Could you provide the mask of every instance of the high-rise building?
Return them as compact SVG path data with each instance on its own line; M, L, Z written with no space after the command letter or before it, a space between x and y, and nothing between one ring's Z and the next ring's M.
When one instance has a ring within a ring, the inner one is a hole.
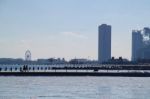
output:
M111 60L111 26L106 24L103 24L99 26L98 29L98 60L100 63L105 62L107 62L110 58Z
M140 56L141 49L143 45L143 39L141 31L135 30L133 30L132 33L132 61L136 61L136 60L140 59L141 55Z

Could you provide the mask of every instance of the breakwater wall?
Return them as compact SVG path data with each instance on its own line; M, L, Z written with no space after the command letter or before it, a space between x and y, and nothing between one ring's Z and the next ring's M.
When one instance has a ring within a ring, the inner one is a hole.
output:
M0 76L107 76L112 77L110 76L115 77L150 77L150 73L133 72L132 72L0 72Z

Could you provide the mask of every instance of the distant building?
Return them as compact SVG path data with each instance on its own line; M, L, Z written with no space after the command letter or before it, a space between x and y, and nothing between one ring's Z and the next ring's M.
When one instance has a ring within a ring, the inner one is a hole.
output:
M0 58L0 64L21 64L25 61L24 60L20 58L16 59L10 58Z
M54 59L56 58L51 58L47 59L39 59L38 58L37 63L42 64L63 64L67 63L64 58L60 59L61 58Z
M110 58L111 60L111 26L106 24L103 24L99 26L98 29L98 60L100 63L105 62L107 62Z
M143 40L142 36L141 31L136 30L138 31L134 30L132 32L132 61L135 61L140 58L140 57L139 53L143 45L143 43L142 45Z
M105 63L110 64L130 64L129 60L127 59L125 59L121 57L117 58L113 57L107 62Z
M146 27L142 30L140 31L134 31L136 30L132 31L132 61L137 61L144 60L142 61L146 60L150 60L150 28Z
M86 59L72 59L68 62L71 64L85 64L90 63L90 61Z
M145 60L149 59L150 61L150 46L145 46L147 47L142 48L139 54L140 54L141 57L138 59L147 59Z

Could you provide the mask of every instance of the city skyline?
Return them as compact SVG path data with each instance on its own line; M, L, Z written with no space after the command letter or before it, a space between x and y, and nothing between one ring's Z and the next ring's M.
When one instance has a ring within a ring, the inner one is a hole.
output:
M16 0L10 1L12 0L0 0L0 19L1 23L0 24L0 57L24 58L24 52L29 49L32 53L33 59L42 58L57 57L69 59L75 58L88 58L97 60L98 52L98 33L97 28L99 25L104 23L112 25L112 56L118 57L121 56L125 58L131 59L131 47L132 29L140 29L144 27L149 27L150 25L149 17L150 17L149 11L150 7L149 5L150 1L148 0L133 0L134 4L132 4L130 0L116 0L112 1L104 0L97 0L93 1L87 0L79 1L71 0L55 1L43 0L45 1L37 0L33 0L29 1L29 0L24 1Z

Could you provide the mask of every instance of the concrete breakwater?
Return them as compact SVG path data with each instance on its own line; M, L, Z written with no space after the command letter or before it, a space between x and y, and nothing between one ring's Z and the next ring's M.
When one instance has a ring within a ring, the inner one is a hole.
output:
M0 76L108 76L123 77L150 77L150 73L134 72L0 72Z

